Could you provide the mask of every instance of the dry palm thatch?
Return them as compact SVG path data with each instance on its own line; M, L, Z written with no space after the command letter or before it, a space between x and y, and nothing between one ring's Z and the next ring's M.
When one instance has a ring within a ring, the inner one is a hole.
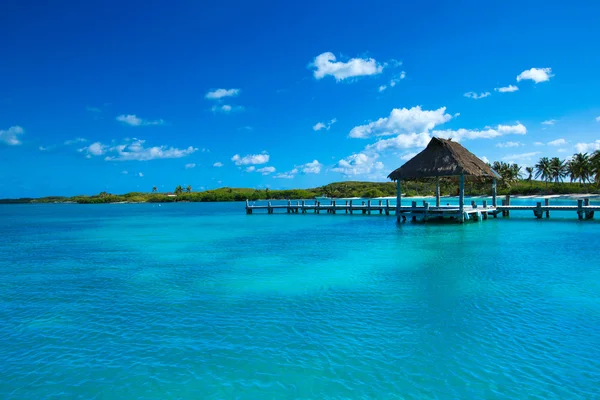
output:
M499 178L500 176L483 161L470 152L458 143L451 140L433 137L426 148L399 168L388 175L391 180L417 179L431 177L457 176L462 174L469 176L484 178Z

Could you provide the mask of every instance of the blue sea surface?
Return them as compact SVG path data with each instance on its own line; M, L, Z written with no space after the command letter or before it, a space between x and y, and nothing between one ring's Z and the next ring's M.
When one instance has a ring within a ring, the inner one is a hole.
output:
M594 221L578 221L575 212L554 212L549 219L536 220L531 212L513 212L511 217L464 224L414 223L397 224L394 215L245 214L243 203L48 205L0 205L0 399L542 399L600 399L600 214Z

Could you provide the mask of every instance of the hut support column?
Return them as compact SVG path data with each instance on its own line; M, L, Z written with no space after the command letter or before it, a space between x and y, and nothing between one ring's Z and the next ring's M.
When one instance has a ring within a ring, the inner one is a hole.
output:
M464 174L461 174L460 177L459 198L460 223L464 222Z
M396 211L397 221L400 222L401 214L400 209L401 211L401 183L399 178L396 182L397 189L396 206Z
M440 180L438 176L436 179L436 207L440 208Z
M497 183L496 178L494 178L492 184L492 203L493 207L496 207L497 205Z

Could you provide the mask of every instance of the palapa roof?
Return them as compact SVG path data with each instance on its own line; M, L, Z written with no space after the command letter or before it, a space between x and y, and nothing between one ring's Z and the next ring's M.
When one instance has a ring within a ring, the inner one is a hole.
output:
M497 178L500 176L483 161L470 152L460 144L449 139L444 139L433 137L426 148L399 168L389 174L388 178L395 181L399 179L413 179L431 177L456 176L459 175L482 177Z

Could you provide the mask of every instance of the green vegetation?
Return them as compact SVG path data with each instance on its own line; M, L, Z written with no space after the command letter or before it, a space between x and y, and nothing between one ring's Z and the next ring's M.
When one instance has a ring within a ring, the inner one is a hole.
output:
M151 193L135 192L119 195L102 192L97 195L89 196L60 197L54 196L35 199L29 198L0 200L0 204L5 203L66 203L93 204L127 202L150 202L155 203L178 202L192 202L243 201L247 199L252 201L272 199L312 199L317 196L326 196L334 198L360 197L365 198L396 196L396 185L392 182L372 182L344 181L310 189L273 190L267 189L262 190L247 188L222 188L193 193L191 185L184 189L180 184L176 187L173 194L158 193L155 186L151 188ZM544 157L539 160L534 167L526 167L523 173L521 165L495 162L490 166L501 175L498 186L498 195L534 195L589 193L600 193L600 150L590 155L586 153L575 154L569 161ZM424 179L415 181L402 181L402 191L405 196L434 196L435 186L435 179ZM489 181L466 177L465 191L467 196L489 195L491 190ZM457 195L458 177L440 178L440 190L442 195Z

